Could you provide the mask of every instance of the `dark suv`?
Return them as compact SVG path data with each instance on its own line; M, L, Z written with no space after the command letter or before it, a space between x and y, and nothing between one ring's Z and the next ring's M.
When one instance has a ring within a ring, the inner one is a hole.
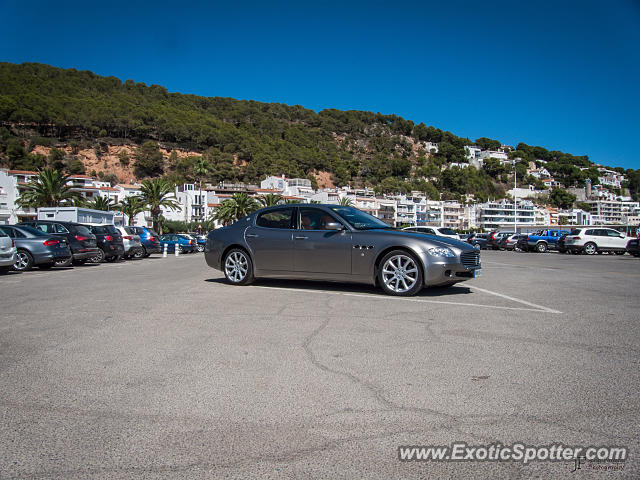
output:
M140 226L124 226L126 232L132 235L139 235L142 246L142 252L134 254L134 258L147 257L153 253L162 253L162 245L158 238L158 234L151 228Z
M99 250L98 254L91 260L96 263L100 263L103 261L112 262L120 259L124 254L124 246L121 234L114 225L94 224L84 224L96 237L97 246Z
M55 266L62 266L69 265L72 260L74 264L79 265L83 264L98 254L98 250L96 242L96 237L83 225L72 222L49 220L34 220L19 223L18 225L27 225L49 234L66 238L72 253L72 258L65 261L55 262Z

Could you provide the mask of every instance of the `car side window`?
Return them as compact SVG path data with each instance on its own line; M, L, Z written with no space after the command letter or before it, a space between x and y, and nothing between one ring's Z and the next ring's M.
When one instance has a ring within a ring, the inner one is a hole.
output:
M620 237L620 233L618 231L612 230L606 230L606 233L611 237Z
M0 228L0 236L8 236L12 238L14 238L15 232L13 229L8 229L10 228L4 229L1 226Z
M328 223L339 222L334 217L327 212L316 208L300 208L300 229L307 230L327 230L326 226Z
M594 230L590 229L585 231L585 235L594 235Z
M45 233L55 233L55 229L53 224L39 223L35 225L37 229L42 231Z
M256 220L256 225L260 227L282 229L292 229L293 208L288 208L286 209L273 210L261 213Z
M55 227L56 234L57 233L61 233L68 234L69 232L67 228L60 224L56 224Z
M11 229L9 233L9 237L10 236L13 238L26 238L26 235L25 235L21 232L19 230L15 230Z

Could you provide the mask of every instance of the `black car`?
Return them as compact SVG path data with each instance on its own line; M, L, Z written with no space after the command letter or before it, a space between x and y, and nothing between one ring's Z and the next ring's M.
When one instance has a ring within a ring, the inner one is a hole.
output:
M92 262L99 263L103 261L111 262L121 259L125 252L123 240L121 234L114 225L84 224L96 238L97 246L99 250L96 256L92 258Z
M515 232L497 231L493 231L488 235L487 240L488 240L487 244L487 248L494 250L500 250L500 243L504 237L508 237L515 234Z
M526 252L531 251L530 250L528 242L528 237L530 237L526 234L521 234L523 235L520 235L516 243L516 249L517 249L523 252Z
M488 241L487 234L483 233L472 233L464 240L468 243L475 246L477 245L479 249L483 250L487 249Z
M13 239L17 249L17 259L13 269L20 271L26 271L31 269L35 265L42 269L47 269L53 267L56 262L61 263L68 262L71 258L71 252L66 238L62 238L44 233L34 228L27 226L3 225L0 228L0 232L3 232Z
M635 239L631 239L627 244L626 251L631 255L635 257L636 257L640 256L640 249L639 242L640 244L640 239L636 238Z
M98 254L98 250L96 242L96 237L83 225L73 222L49 220L34 220L19 223L18 226L24 225L33 227L43 232L60 237L66 238L72 253L72 258L65 261L55 262L56 266L62 266L70 264L72 260L74 264L79 265L83 264Z
M565 253L569 250L565 247L565 242L567 234L562 234L559 238L557 244L557 249L559 253Z

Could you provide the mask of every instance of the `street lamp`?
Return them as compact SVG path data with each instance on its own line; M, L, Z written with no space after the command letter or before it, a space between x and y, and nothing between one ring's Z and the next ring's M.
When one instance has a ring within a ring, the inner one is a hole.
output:
M514 200L514 233L518 234L517 233L517 180L517 173L516 164L517 160L515 159L513 160L514 170L514 196L513 194Z

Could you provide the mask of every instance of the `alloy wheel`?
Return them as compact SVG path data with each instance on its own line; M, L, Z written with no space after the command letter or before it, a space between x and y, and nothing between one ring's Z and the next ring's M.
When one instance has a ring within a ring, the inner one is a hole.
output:
M590 242L584 245L584 250L587 255L592 255L596 253L597 252L597 248L596 245Z
M16 257L16 261L13 267L17 270L22 271L29 269L31 265L30 259L27 253L23 251L18 251Z
M228 255L225 261L225 272L227 276L232 282L237 283L241 282L247 275L249 267L248 261L245 255L239 251L235 251Z
M405 255L395 255L386 260L382 268L382 278L386 286L392 291L398 293L403 293L412 289L415 285L418 279L418 269L413 259Z

